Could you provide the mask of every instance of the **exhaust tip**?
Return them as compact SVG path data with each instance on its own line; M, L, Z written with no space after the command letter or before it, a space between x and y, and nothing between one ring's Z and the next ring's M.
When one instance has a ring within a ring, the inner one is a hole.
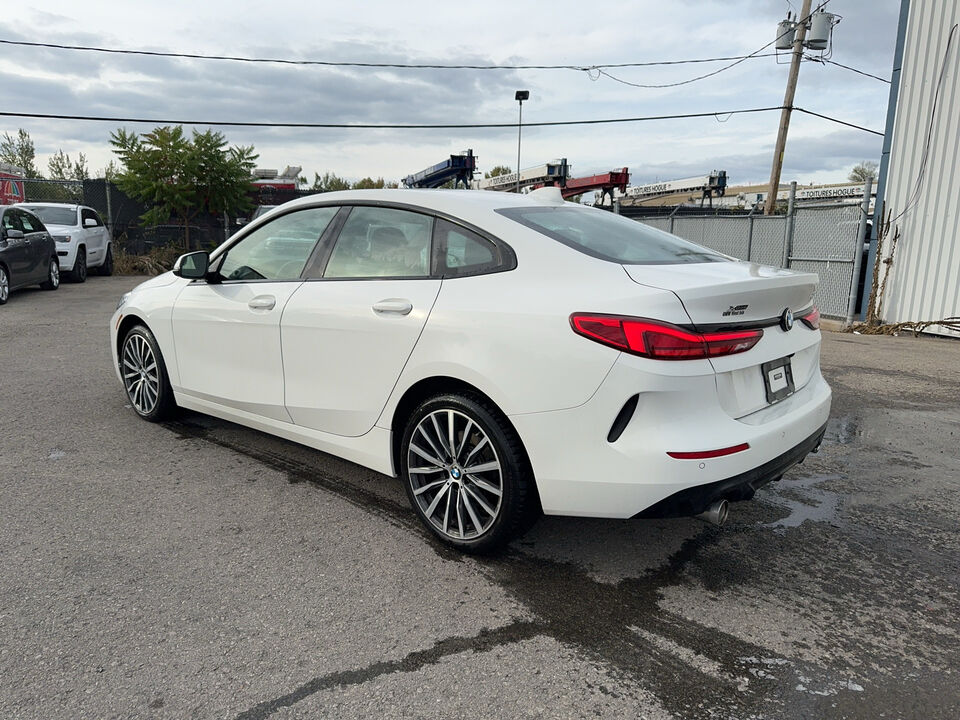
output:
M729 504L726 498L713 503L702 513L694 517L717 526L722 526L726 523L729 513Z

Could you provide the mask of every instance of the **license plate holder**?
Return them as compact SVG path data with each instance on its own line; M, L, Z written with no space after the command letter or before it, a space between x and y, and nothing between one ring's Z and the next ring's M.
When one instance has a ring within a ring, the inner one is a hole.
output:
M767 402L771 404L781 401L795 392L795 387L792 372L791 357L788 356L761 364L761 369L766 395Z

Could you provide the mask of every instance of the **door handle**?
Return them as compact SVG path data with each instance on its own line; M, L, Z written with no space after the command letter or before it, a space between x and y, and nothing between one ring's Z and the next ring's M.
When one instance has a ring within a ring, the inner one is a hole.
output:
M380 314L386 314L407 315L412 311L413 307L412 303L408 300L404 299L390 298L375 303L372 307L375 313Z
M266 295L260 295L251 299L248 303L248 307L252 310L270 310L274 308L276 304L276 299L274 296Z

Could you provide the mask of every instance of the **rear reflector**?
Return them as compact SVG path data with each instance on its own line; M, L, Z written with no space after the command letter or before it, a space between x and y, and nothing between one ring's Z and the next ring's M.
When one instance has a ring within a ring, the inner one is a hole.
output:
M576 333L602 344L633 354L654 359L671 360L701 359L734 354L748 350L758 343L763 334L762 330L758 329L696 333L671 324L636 317L576 313L570 316L571 326Z
M820 311L814 306L811 310L802 315L800 319L805 325L811 329L816 330L820 328Z
M666 452L671 457L677 459L706 459L720 457L740 452L749 449L749 443L742 443L738 445L725 448L705 451L693 452Z

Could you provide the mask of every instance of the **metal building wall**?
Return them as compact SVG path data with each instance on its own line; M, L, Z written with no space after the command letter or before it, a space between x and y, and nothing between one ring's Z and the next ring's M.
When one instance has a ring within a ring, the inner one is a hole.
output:
M956 29L950 42L952 28L960 23L960 3L955 0L911 0L907 25L902 69L885 196L886 209L892 213L901 232L883 303L882 316L886 322L935 320L960 315L960 86L960 26ZM945 70L934 115L934 99L942 66ZM931 332L960 336L955 332L933 325ZM888 257L889 246L881 249L882 257ZM929 130L929 148L925 153Z

